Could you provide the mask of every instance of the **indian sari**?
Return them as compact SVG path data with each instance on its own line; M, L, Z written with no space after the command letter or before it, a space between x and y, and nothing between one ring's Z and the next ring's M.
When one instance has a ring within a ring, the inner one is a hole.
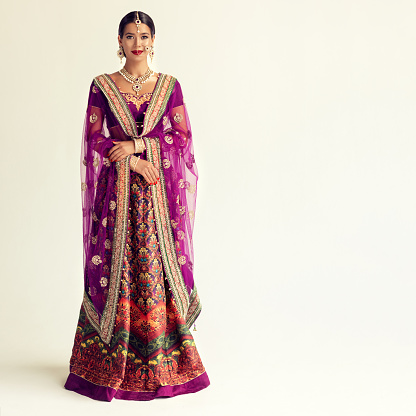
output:
M171 75L159 73L154 92L140 95L121 91L109 74L103 74L94 78L90 86L87 109L84 123L81 153L81 183L83 226L83 254L84 290L70 363L70 372L64 388L98 400L110 401L114 398L130 400L148 400L199 391L210 384L190 330L201 311L201 305L193 275L193 232L198 174L194 156L191 126L179 81ZM115 141L130 140L134 137L143 137L146 147L143 153L134 155L152 163L158 170L160 180L155 184L149 184L142 175L130 169L130 155L116 162L110 162L108 153Z

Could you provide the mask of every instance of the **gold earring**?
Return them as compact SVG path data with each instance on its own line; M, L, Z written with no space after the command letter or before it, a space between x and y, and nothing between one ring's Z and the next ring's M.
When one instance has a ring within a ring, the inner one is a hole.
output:
M151 63L153 61L154 53L154 47L152 46L149 48L151 49L149 55L151 59Z
M121 45L119 45L119 49L117 51L117 55L120 59L120 63L122 63L122 58L125 56L124 51Z

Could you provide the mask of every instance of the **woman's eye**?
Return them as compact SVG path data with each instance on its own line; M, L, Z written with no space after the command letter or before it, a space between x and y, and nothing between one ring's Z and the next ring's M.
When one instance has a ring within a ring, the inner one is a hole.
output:
M129 39L133 37L134 36L129 35L128 37L127 35L127 39Z
M147 36L142 36L142 39L147 39L149 37Z

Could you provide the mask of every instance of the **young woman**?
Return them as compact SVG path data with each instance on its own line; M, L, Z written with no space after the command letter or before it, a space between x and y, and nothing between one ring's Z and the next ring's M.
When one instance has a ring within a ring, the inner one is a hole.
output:
M193 258L192 237L196 197L197 174L189 119L179 81L171 75L153 72L148 66L148 55L152 60L154 51L155 29L152 19L144 12L130 12L120 21L117 56L127 58L121 71L96 76L91 83L83 134L81 157L81 180L83 215L85 288L70 363L70 371L65 388L95 399L109 401L113 399L148 400L199 391L210 384L190 330L202 308L193 277Z

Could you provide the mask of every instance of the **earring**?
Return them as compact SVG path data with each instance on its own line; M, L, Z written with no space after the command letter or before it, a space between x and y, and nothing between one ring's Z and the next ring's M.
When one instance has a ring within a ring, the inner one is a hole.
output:
M119 49L117 51L117 55L120 59L120 63L122 63L122 58L125 56L124 51L121 45L119 45Z
M151 59L151 63L153 61L154 53L154 47L152 46L151 46L150 50L151 49L149 54Z

